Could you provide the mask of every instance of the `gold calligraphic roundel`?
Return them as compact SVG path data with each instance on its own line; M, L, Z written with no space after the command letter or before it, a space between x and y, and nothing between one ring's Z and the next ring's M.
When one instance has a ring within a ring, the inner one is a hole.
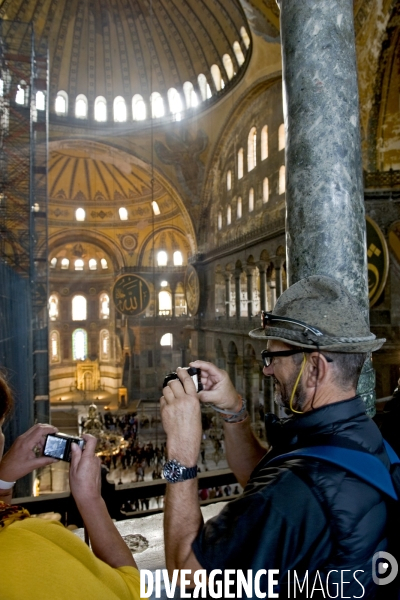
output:
M118 278L114 284L113 291L113 298L116 309L121 313L128 316L135 316L141 314L148 306L150 298L150 291L148 285L144 279L136 275L130 274L126 274Z
M389 262L388 261L388 251L386 241L378 225L374 220L367 216L366 221L367 247L368 273L369 301L370 308L374 305L380 296L384 288L387 279Z
M199 307L200 297L200 292L199 279L196 270L192 265L188 265L186 270L185 281L185 291L188 310L191 315L196 315L198 311Z

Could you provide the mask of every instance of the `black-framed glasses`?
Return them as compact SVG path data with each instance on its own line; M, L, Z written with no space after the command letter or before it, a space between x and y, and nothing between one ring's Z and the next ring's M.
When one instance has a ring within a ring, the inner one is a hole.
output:
M286 357L291 356L297 354L306 353L310 353L318 351L317 348L298 348L294 349L281 351L273 351L265 350L261 352L263 363L263 367L269 367L273 361L274 357ZM332 359L324 355L321 355L329 362L333 362Z
M288 317L281 316L272 314L271 312L261 311L261 325L264 330L268 325L273 325L277 323L288 323L296 325L303 329L303 333L306 335L308 331L312 333L316 336L321 336L324 334L317 328L309 325L299 320Z

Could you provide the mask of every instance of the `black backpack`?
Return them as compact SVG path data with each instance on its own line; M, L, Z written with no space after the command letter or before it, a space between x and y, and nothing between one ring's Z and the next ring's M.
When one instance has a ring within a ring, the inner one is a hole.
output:
M357 444L349 440L334 436L329 436L329 443L302 448L274 457L268 462L268 466L276 464L295 458L314 458L322 460L340 467L356 476L385 494L388 498L389 517L388 538L389 542L388 552L395 558L395 562L390 561L391 568L388 577L393 573L397 574L392 582L384 585L378 582L385 580L379 576L385 574L383 561L387 562L388 556L380 553L374 559L373 568L376 574L374 581L380 586L377 597L386 600L400 600L400 575L398 575L398 568L400 561L400 459L390 445L384 440L385 448L391 464L389 471L380 459L364 450Z

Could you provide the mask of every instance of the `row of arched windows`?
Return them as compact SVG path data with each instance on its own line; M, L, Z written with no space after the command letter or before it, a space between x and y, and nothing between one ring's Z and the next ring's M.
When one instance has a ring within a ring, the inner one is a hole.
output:
M86 212L84 208L80 207L75 210L75 220L82 222L86 220ZM118 214L121 221L127 221L129 217L128 210L124 207L120 207L118 210ZM157 201L152 201L152 210L156 216L161 214Z
M279 170L278 189L278 193L281 194L285 193L285 167L283 164ZM262 198L263 204L268 202L270 191L269 180L267 176L263 180ZM248 196L248 212L250 213L254 211L255 207L255 195L254 188L250 188ZM243 202L241 197L238 197L236 203L236 219L241 219L243 212ZM232 222L232 208L229 203L226 210L226 225L230 225ZM223 214L221 209L217 216L217 226L218 230L221 230L223 226Z
M87 319L87 299L82 295L75 295L72 299L72 321L82 321ZM104 293L99 296L99 319L105 319L110 317L110 300L108 294ZM54 321L58 319L59 315L59 300L58 295L52 294L49 299L49 314L50 320Z
M249 172L255 168L257 164L257 131L256 127L252 127L248 135L247 150L247 172ZM260 151L261 161L267 159L269 154L268 129L268 125L264 125L261 131L261 146ZM244 175L244 150L242 146L238 151L237 156L237 178L242 179ZM278 151L285 149L285 128L284 124L280 124L278 131ZM226 187L227 191L231 191L233 184L233 174L231 169L229 169L226 174Z
M85 360L88 356L88 342L86 330L80 328L73 331L72 336L72 358L74 361L81 360ZM101 361L105 361L110 359L110 336L109 331L105 329L100 331L99 336L99 356ZM50 359L52 363L61 362L60 341L60 335L58 331L53 330L50 335Z
M151 118L161 118L168 112L177 120L181 119L181 114L184 110L197 107L200 102L211 98L212 92L206 76L202 73L197 76L197 92L192 82L187 81L183 84L181 93L175 87L168 90L166 99L157 90L151 94L149 100ZM141 121L147 118L148 108L145 100L141 94L135 94L132 99L132 120ZM117 96L113 102L113 122L125 122L129 119L126 100L121 96ZM94 102L94 119L99 122L106 122L108 117L107 99L103 96L98 96ZM85 119L89 118L89 105L87 97L83 94L79 94L75 99L75 106L74 113L76 118ZM69 99L66 91L60 90L57 94L55 102L55 111L57 115L66 116L69 110L68 103ZM210 69L210 74L217 93L225 87L225 81L220 68L217 64L213 64ZM227 79L231 80L236 74L234 64L230 55L227 53L222 56L222 61ZM241 67L245 59L240 43L236 40L233 44L233 50L237 64ZM250 45L250 40L246 30L243 26L240 32L244 46L248 49ZM44 109L45 100L44 95L36 98L36 108ZM20 103L25 103L24 91L22 88L19 93Z
M55 269L59 263L61 269L65 270L69 269L70 264L70 260L68 258L64 258L58 259L57 257L53 257L50 261L50 268ZM84 260L80 258L78 258L73 262L74 270L84 270L86 264ZM90 258L87 263L89 270L93 271L98 269L98 262L95 258ZM108 263L105 258L101 258L100 263L101 269L106 270L108 269Z

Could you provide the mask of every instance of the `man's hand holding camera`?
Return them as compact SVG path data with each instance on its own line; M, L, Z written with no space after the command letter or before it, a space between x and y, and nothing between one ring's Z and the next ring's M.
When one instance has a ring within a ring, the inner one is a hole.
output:
M177 372L179 379L170 380L163 390L163 395L160 400L162 423L167 436L167 455L187 465L196 465L200 448L202 431L201 424L201 415L199 398L193 380L185 369L179 368Z
M242 401L231 381L227 372L218 368L209 362L198 360L191 363L189 365L201 370L201 382L203 387L203 391L199 393L200 402L212 404L223 410L237 412L242 408Z

